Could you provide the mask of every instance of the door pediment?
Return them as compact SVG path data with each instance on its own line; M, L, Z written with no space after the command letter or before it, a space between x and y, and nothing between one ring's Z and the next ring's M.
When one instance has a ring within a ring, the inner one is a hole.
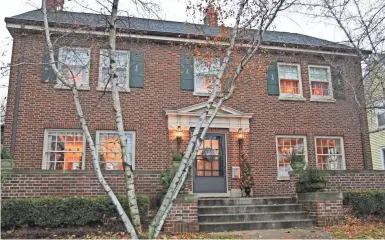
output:
M227 128L232 132L236 132L241 127L245 132L249 132L249 121L252 117L252 113L244 113L235 109L226 106L222 106L218 112L215 118L210 127L213 128ZM189 128L194 127L201 113L205 110L206 106L206 102L193 105L183 108L176 110L165 110L165 112L168 117L168 128L171 130L175 130L179 125L184 130L188 130ZM206 122L211 115L217 105L215 102L212 107L206 120Z

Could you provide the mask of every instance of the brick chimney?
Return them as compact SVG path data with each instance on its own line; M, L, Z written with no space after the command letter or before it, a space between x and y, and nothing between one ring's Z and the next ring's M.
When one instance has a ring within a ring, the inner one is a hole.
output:
M48 11L55 11L62 10L64 6L64 1L66 0L46 0L46 7Z
M218 26L218 15L219 15L217 10L214 6L210 5L212 6L208 6L205 11L204 23L205 25Z

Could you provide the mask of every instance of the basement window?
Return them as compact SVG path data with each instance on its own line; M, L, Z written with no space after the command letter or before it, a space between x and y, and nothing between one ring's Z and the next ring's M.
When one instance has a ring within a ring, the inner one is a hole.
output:
M51 170L79 170L84 169L85 147L85 139L82 130L46 130L45 132L43 164L42 169Z
M97 131L96 136L96 142L99 162L102 169L107 170L123 170L122 157L122 151L119 137L117 132L113 131ZM129 164L135 169L135 141L136 137L135 132L125 132L125 137L128 149L129 157L130 155L130 160Z

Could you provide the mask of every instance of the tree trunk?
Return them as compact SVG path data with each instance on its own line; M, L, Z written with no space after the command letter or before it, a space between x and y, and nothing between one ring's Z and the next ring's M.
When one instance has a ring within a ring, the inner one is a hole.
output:
M138 233L142 233L141 227L140 216L135 192L134 175L132 169L132 165L130 165L130 157L127 145L124 128L123 121L122 112L120 103L120 99L118 87L118 77L116 73L117 66L116 57L117 57L116 50L116 25L118 8L119 0L114 0L112 4L112 8L110 21L109 36L109 46L110 68L110 76L112 88L112 93L113 105L116 115L116 123L122 151L125 184L125 188L129 203L129 214L135 228Z
M116 196L104 178L99 165L97 154L94 142L90 133L88 129L87 123L85 119L80 101L78 91L76 87L76 83L72 84L66 77L66 76L59 72L55 64L53 48L52 43L50 38L50 34L47 16L46 4L46 0L42 0L42 7L44 18L44 27L47 45L48 45L50 58L51 66L57 77L64 85L70 87L72 92L78 116L80 122L84 133L86 137L91 153L93 166L99 183L100 183L110 198L113 204L114 204L119 215L126 228L127 232L131 234L131 239L138 239L136 232L123 208L120 203Z

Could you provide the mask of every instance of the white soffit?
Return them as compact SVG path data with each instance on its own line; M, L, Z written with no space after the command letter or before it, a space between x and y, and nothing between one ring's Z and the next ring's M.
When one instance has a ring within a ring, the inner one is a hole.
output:
M237 132L241 127L245 132L249 132L250 127L250 120L253 114L249 113L245 113L226 106L222 106L218 112L209 128L221 128L228 129L232 132ZM204 102L176 110L165 110L165 112L168 117L168 130L176 130L179 125L183 130L189 130L190 128L195 126L201 114L204 110L207 104L208 103ZM211 115L217 105L214 103L212 107L206 120L207 121ZM204 127L208 123L204 123L203 126Z

